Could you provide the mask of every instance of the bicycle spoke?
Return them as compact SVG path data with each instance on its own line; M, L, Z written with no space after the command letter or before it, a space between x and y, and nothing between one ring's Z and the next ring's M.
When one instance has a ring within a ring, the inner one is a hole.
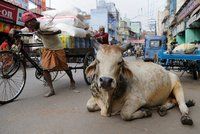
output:
M21 88L20 87L23 83L18 82L14 81L12 81L16 86L17 88Z
M9 87L10 93L12 94L10 95L12 97L12 96L15 96L15 92L14 92L15 90L12 90L12 89L15 89L9 83L10 87ZM12 89L11 88L12 88Z
M9 88L11 92L13 93L13 96L15 96L18 93L18 90L17 90L11 85L11 83L8 84L10 85L10 88ZM14 81L11 80L12 82ZM16 85L16 86L18 86ZM13 88L11 89L11 88ZM14 89L12 90L12 89Z
M4 87L1 93L2 94L2 98L1 96L2 100L5 100L6 98L6 89L7 91L6 81L4 79L4 83L3 81L4 85Z
M5 95L4 97L6 87L5 80L4 82L4 87L2 93L3 97L2 95L2 100L6 100L4 99Z

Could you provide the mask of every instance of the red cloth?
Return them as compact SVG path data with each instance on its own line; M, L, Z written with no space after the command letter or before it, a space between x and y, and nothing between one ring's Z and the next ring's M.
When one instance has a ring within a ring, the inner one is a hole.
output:
M0 47L2 51L3 50L7 49L8 45L7 41L4 41L1 45Z
M99 43L104 44L109 44L108 37L108 33L105 33L101 34L99 33L95 35L95 37Z

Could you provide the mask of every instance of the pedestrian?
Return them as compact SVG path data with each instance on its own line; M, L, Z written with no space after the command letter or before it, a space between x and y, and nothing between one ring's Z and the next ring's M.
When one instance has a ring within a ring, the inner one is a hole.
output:
M137 45L136 43L135 48L135 50L136 58L140 57L141 53L141 48L138 43Z
M29 11L22 14L22 20L25 24L26 27L20 31L29 31L33 32L41 39L44 46L44 47L42 50L42 54L41 58L42 62L41 64L44 70L43 75L46 82L50 89L49 90L44 96L47 97L51 97L49 96L55 95L54 87L53 86L51 77L50 72L53 71L62 71L64 70L68 75L70 79L70 87L74 89L75 87L75 83L71 70L68 66L66 56L65 51L58 36L61 32L62 31L54 27L50 24L46 24L44 25L37 21L36 16L31 12Z
M109 36L108 33L105 32L105 28L102 26L99 27L99 31L96 35L95 33L95 37L100 44L107 44L108 45L109 44L108 37Z

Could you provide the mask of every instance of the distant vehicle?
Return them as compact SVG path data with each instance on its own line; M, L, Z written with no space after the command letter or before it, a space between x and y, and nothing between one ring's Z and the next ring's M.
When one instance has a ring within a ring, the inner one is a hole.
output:
M144 56L143 60L146 61L152 61L152 62L158 57L158 53L161 51L167 50L166 39L166 37L164 36L147 36L145 37L144 52Z

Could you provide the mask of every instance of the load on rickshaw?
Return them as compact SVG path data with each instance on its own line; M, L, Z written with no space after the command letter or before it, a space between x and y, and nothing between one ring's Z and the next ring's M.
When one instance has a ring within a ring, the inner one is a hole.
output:
M145 40L144 57L144 61L150 61L155 62L163 66L168 70L182 71L182 75L185 72L191 73L192 74L194 79L198 79L198 78L200 75L200 44L198 43L192 43L176 45L178 44L176 42L172 42L171 44L172 49L167 47L166 37L164 36L147 36Z
M29 61L36 70L35 75L37 79L42 79L45 73L44 65L44 60L42 60L42 68L38 63L34 61L33 57L30 54L30 52L26 51L25 47L40 47L44 45L40 41L36 41L32 38L35 33L19 32L13 29L13 35L15 42L11 50L9 51L0 51L0 90L2 90L0 97L0 103L2 104L7 103L12 101L18 97L22 91L25 85L26 81L26 71L25 60ZM62 49L65 48L63 58L67 56L67 63L74 63L77 65L71 64L75 66L69 66L68 69L70 71L73 69L83 69L84 78L87 84L90 84L91 78L86 77L84 71L89 64L93 61L94 57L94 50L92 45L92 41L90 39L87 35L87 25L82 25L84 24L81 20L80 10L75 9L73 10L77 10L76 16L72 17L66 17L66 15L72 15L75 13L70 11L62 12L54 11L56 12L54 16L47 17L47 15L40 19L48 19L43 22L39 19L43 27L39 25L40 28L36 35L42 35L43 43L45 38L47 43L49 39L44 36L51 35L48 29L47 25L52 25L56 28L62 30L61 34L59 35L62 42ZM57 74L51 72L58 72L53 70L48 70L52 76L51 82L56 79ZM28 24L29 20L27 21L26 26L32 26L33 21L37 23L36 17L35 19L33 16L34 20L32 18ZM59 65L62 58L58 62L52 63ZM30 17L28 11L26 17ZM11 63L7 63L9 57ZM46 31L41 30L44 26ZM55 49L50 52L54 52L58 51ZM54 33L58 35L59 30ZM54 94L47 94L48 97ZM71 76L67 73L70 78L71 81ZM58 55L55 53L55 56L60 56ZM28 40L22 40L26 38ZM55 36L50 36L53 38ZM29 40L31 36L31 41ZM48 55L50 53L45 53ZM68 71L63 68L64 70ZM50 63L45 64L46 65Z

